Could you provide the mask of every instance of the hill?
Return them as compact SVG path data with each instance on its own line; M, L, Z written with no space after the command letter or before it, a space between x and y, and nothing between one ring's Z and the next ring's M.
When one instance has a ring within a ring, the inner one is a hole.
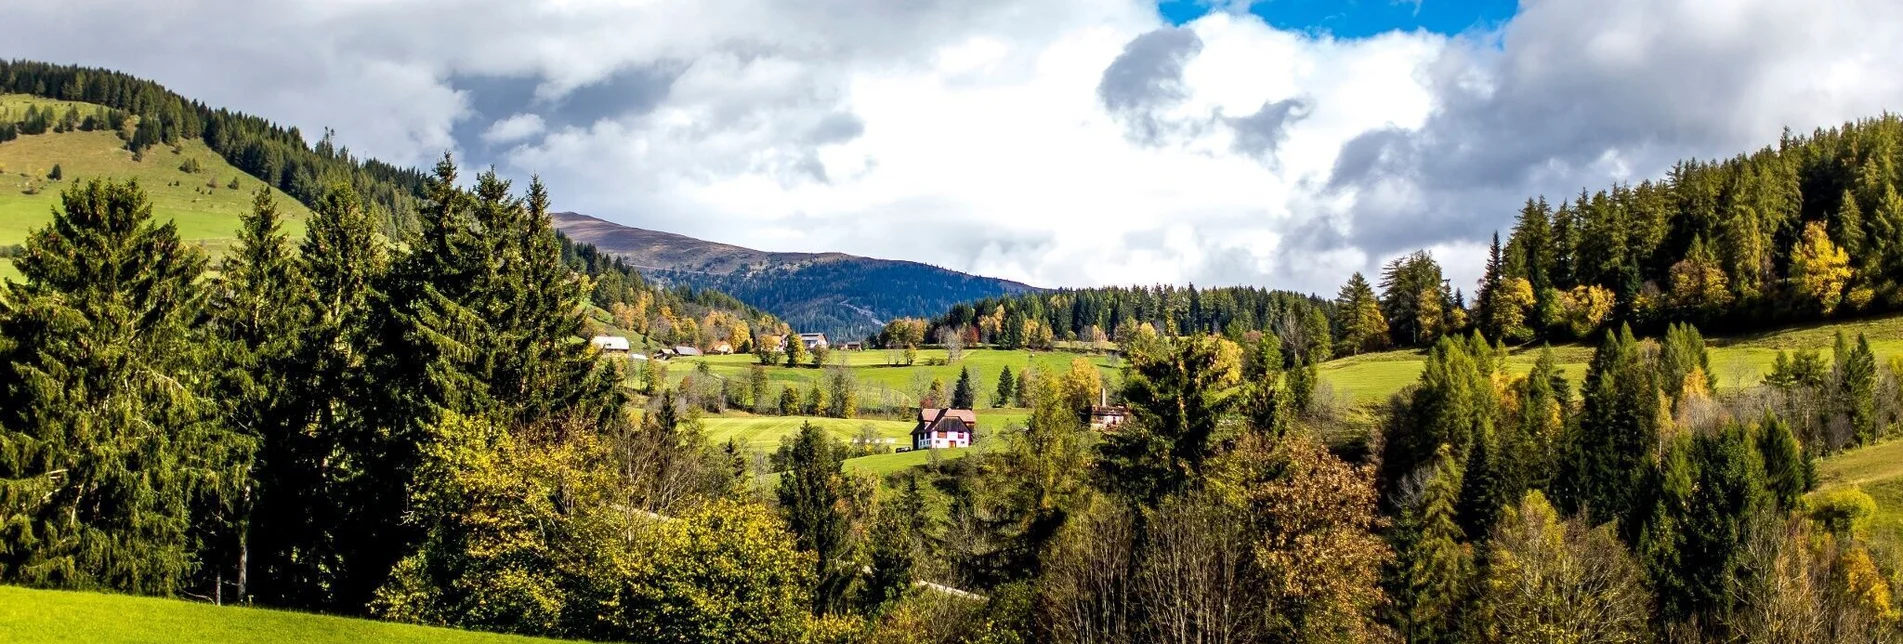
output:
M558 641L544 639L446 629L280 611L111 594L40 590L0 586L0 632L12 644L41 644L81 642L96 644L133 643L147 644L300 642L310 644L353 644L361 642L432 644L527 644Z
M253 194L265 182L233 166L198 139L181 139L176 146L159 146L137 159L116 131L59 131L23 136L0 144L0 248L20 244L29 232L48 223L64 189L89 178L135 179L145 188L157 219L174 221L183 239L195 241L215 256L228 247L234 237L239 215L249 210ZM100 106L70 101L59 101L18 94L0 95L0 122L18 121L28 108L90 113ZM308 208L274 187L290 234L301 237ZM14 276L10 262L5 262L0 278ZM61 169L59 180L48 179L55 165Z
M860 339L876 331L885 321L896 317L936 315L956 304L982 298L1037 291L1034 287L1011 281L972 275L915 262L869 258L839 253L801 253L761 251L674 234L620 225L577 213L555 213L556 226L565 236L622 259L659 282L719 290L771 313L803 332L818 331L836 338Z
M1860 333L1868 337L1879 364L1886 364L1893 356L1903 356L1903 315L1829 324L1804 325L1745 335L1709 338L1711 361L1721 391L1758 384L1769 371L1779 350L1816 350L1828 360L1837 331L1853 338ZM1425 350L1395 350L1333 360L1320 365L1322 377L1338 396L1355 403L1373 403L1386 400L1390 395L1418 381L1425 364ZM1583 343L1554 344L1557 360L1567 377L1577 383L1583 379L1594 347ZM1539 345L1528 345L1515 350L1508 360L1508 367L1522 374L1531 370L1539 352Z

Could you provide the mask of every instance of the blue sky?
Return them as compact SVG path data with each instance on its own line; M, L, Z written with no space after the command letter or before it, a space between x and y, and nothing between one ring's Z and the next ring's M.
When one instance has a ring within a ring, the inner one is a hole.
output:
M1517 7L1516 0L1257 0L1251 4L1250 11L1279 29L1324 32L1345 38L1358 38L1395 30L1412 31L1418 29L1445 34L1455 34L1477 27L1492 27L1512 17ZM1225 4L1208 0L1164 0L1159 6L1162 16L1176 24L1183 24L1209 13L1212 4Z

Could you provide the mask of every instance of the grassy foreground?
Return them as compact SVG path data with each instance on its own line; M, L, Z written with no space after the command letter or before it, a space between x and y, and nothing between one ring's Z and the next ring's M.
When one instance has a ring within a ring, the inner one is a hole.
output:
M1877 511L1871 522L1870 529L1877 540L1903 545L1903 440L1893 440L1888 442L1847 451L1824 459L1819 466L1820 488L1826 489L1839 486L1857 485L1877 502Z
M0 640L15 644L89 643L96 644L272 643L343 644L390 643L443 644L524 644L558 641L271 610L213 605L177 600L94 593L38 590L0 586Z

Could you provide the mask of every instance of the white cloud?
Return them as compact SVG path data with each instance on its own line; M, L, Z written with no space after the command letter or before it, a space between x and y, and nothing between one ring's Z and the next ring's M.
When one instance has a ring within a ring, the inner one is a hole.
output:
M1498 31L1452 38L1415 31L1355 40L1277 30L1243 12L1214 11L1149 50L1127 45L1163 27L1154 5L1132 0L809 0L642 0L333 2L206 0L182 7L98 0L14 8L10 55L115 67L155 78L188 95L303 127L333 126L355 152L421 165L447 148L513 175L543 174L560 206L628 223L768 249L838 251L915 260L1044 285L1175 282L1250 283L1330 293L1346 274L1422 246L1442 254L1459 287L1471 284L1487 231L1504 227L1523 198L1654 176L1680 156L1732 155L1773 141L1782 126L1804 131L1902 105L1903 5L1885 0L1741 0L1719 6L1697 0L1522 0L1520 14ZM1114 60L1186 50L1179 65L1127 67L1167 75L1165 100L1142 100L1147 83L1130 84L1126 109L1108 110L1099 91ZM1130 136L1137 118L1164 126L1159 137Z
M544 121L538 114L522 113L495 122L480 136L483 140L495 144L503 144L517 142L543 133L546 129Z

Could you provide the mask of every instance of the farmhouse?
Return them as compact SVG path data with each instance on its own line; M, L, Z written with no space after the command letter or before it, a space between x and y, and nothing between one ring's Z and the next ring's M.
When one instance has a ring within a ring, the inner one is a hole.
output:
M911 432L912 444L914 449L966 447L970 445L976 427L976 416L973 410L923 408L919 410L917 424Z
M804 344L805 348L809 350L829 347L828 341L823 333L803 333L798 336L800 341Z
M731 355L734 351L732 345L728 342L718 342L711 349L712 353L720 355Z
M1128 419L1129 413L1128 407L1120 406L1093 406L1091 412L1091 419L1090 424L1091 428L1099 430L1113 430L1120 426Z
M859 351L863 348L861 342L848 342L841 345L842 350L849 351Z
M684 357L699 356L703 355L702 351L695 347L683 345L674 347L673 352L675 355Z
M627 353L630 349L630 344L628 338L621 336L612 336L602 335L591 338L591 344L604 352Z

